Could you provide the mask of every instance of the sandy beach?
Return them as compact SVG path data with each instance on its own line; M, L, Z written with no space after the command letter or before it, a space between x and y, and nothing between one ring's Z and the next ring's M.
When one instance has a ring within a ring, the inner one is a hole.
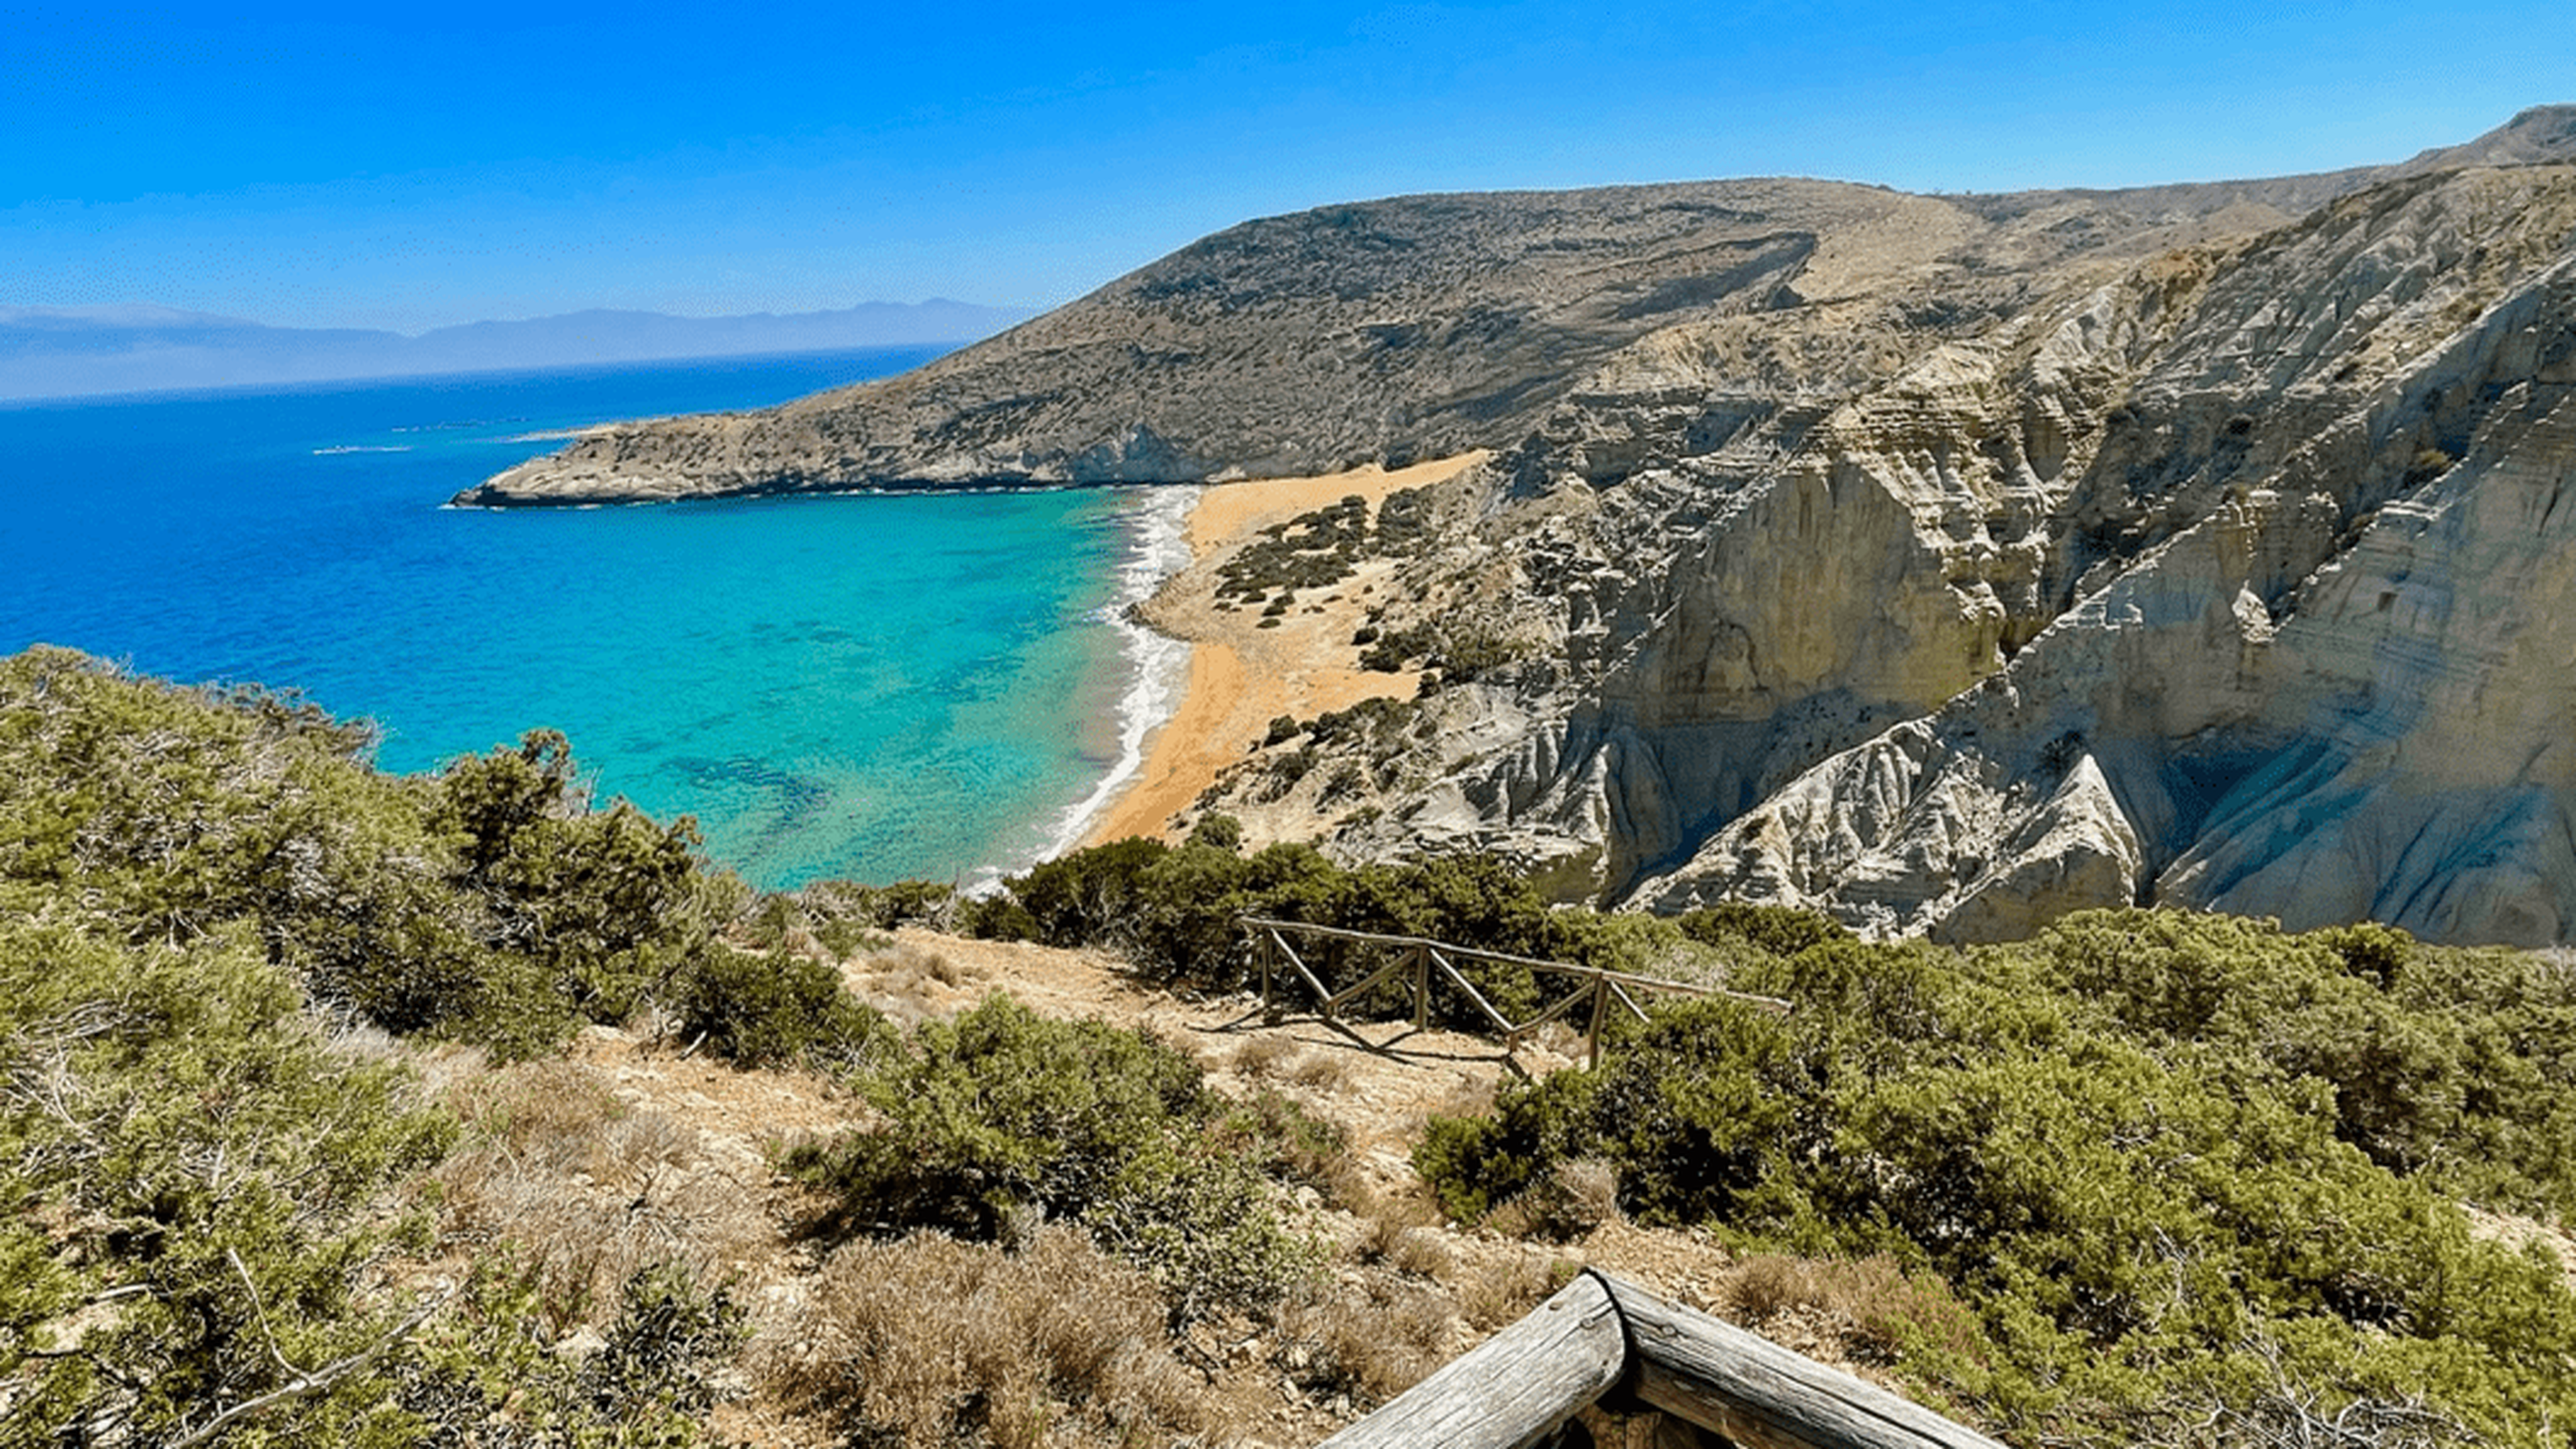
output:
M1174 715L1149 736L1141 770L1094 822L1082 843L1095 844L1131 836L1171 836L1173 820L1262 738L1270 721L1283 714L1307 718L1375 696L1410 696L1416 685L1413 676L1362 671L1351 637L1392 566L1382 561L1365 562L1353 576L1283 618L1277 628L1259 629L1259 611L1217 609L1214 592L1220 567L1263 529L1358 494L1374 509L1389 493L1443 481L1486 457L1477 452L1390 471L1374 467L1321 476L1210 485L1192 511L1185 527L1193 562L1163 585L1142 611L1155 627L1192 645L1186 685Z

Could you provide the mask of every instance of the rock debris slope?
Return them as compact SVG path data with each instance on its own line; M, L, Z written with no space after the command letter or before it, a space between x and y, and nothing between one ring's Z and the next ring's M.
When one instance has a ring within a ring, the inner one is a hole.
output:
M1357 856L1436 847L1494 849L1541 873L1562 896L1673 907L1729 895L1815 904L1853 921L1968 940L2014 934L2068 907L2145 900L2275 914L2296 925L2373 916L2438 939L2554 943L2576 934L2576 504L2563 505L2576 449L2576 108L2540 108L2481 140L2392 166L2281 180L1995 197L1921 197L1834 183L1763 181L1388 201L1245 224L920 373L759 413L636 425L510 471L459 500L494 504L980 482L1169 481L1301 473L1489 448L1494 456L1371 535L1399 565L1372 608L1381 662L1426 673L1418 701L1281 733L1203 801Z

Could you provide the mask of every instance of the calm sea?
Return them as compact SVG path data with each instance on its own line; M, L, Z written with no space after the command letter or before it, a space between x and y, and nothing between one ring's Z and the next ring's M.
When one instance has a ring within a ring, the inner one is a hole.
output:
M1118 617L1175 559L1182 494L1082 491L845 497L557 511L450 510L442 500L504 467L560 445L565 430L620 418L761 405L918 365L932 350L900 349L0 407L0 653L41 641L75 647L162 677L294 686L336 714L376 720L384 768L419 771L544 725L566 731L600 799L621 794L662 818L695 814L713 855L769 888L822 877L954 879L1025 864L1054 848L1134 752L1173 683L1173 660Z

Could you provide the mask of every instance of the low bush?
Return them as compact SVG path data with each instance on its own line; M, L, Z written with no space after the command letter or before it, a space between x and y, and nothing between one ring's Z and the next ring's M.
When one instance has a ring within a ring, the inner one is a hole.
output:
M2099 1444L2181 1435L2195 1414L2248 1413L2285 1382L2331 1413L2423 1399L2446 1421L2516 1444L2545 1416L2576 1417L2563 1367L2576 1352L2576 1301L2557 1267L2475 1239L2448 1194L2468 1188L2545 1212L2566 1199L2565 1158L2521 1150L2566 1124L2564 1084L2539 1085L2576 1044L2576 991L2494 953L2428 953L2381 934L2290 937L2263 923L2140 911L2080 915L2024 945L1960 953L1832 940L1746 964L1740 984L1790 1000L1786 1018L1728 1000L1671 1005L1617 1045L1601 1066L1505 1091L1488 1117L1435 1119L1415 1160L1455 1215L1486 1218L1587 1157L1615 1167L1621 1208L1649 1222L1713 1226L1736 1244L1810 1258L1889 1258L1903 1274L1937 1273L1972 1314L1973 1336L1938 1313L1896 1313L1876 1331L1919 1382L1971 1402L2013 1435ZM2476 1159L2492 1145L2514 1152L2507 1166Z
M1422 937L1511 955L1635 969L1684 938L1668 922L1552 909L1529 882L1487 857L1460 857L1344 870L1308 845L1279 844L1247 856L1201 844L1173 847L1142 838L1071 852L1006 882L1008 894L988 906L992 935L1013 921L1045 944L1115 949L1152 978L1221 992L1241 989L1251 981L1253 962L1238 917L1265 916L1346 929ZM1524 1014L1538 1008L1538 983L1525 966L1474 961L1461 967L1478 991L1505 1013ZM1384 962L1369 948L1320 940L1299 945L1300 955L1328 986L1337 986ZM1484 1018L1445 983L1434 987L1433 1013L1442 1023L1476 1028ZM1402 992L1391 987L1382 1005L1394 1006Z
M73 898L132 942L183 941L241 926L315 997L396 1033L429 1033L481 1042L520 1056L556 1045L583 1021L618 1022L670 996L707 957L716 928L748 900L738 880L704 868L689 821L661 827L622 802L592 810L563 736L537 730L515 746L456 761L435 778L392 778L367 766L372 730L332 719L303 700L250 689L186 689L135 678L70 651L39 648L0 662L0 878Z
M842 1247L823 1267L802 1322L755 1354L795 1406L829 1419L855 1443L915 1449L986 1443L1004 1449L1185 1441L1202 1427L1199 1380L1170 1355L1161 1294L1144 1273L1101 1254L1079 1231L1052 1225L1017 1252L929 1233Z
M1223 1102L1205 1089L1196 1064L1146 1037L1097 1023L1046 1020L1004 995L952 1020L924 1022L904 1055L863 1080L884 1125L795 1149L788 1167L831 1195L827 1232L884 1235L931 1227L983 1242L1024 1236L1034 1222L1063 1221L1084 1226L1106 1250L1143 1268L1166 1291L1177 1319L1220 1308L1261 1310L1312 1265L1312 1250L1283 1227L1257 1165L1278 1150L1243 1151L1256 1119L1229 1120Z
M726 950L712 951L683 984L676 1006L680 1035L719 1057L748 1067L801 1063L829 1069L856 1070L891 1045L893 1033L881 1015L851 996L835 968L780 950L762 956Z
M1746 944L1774 956L1791 957L1811 946L1855 939L1853 933L1820 912L1790 907L1739 902L1723 902L1715 906L1693 910L1674 918L1674 925L1688 938L1710 945Z
M582 1356L561 1356L546 1350L547 1333L532 1309L534 1289L494 1257L478 1264L475 1277L448 1310L426 1323L386 1365L382 1410L401 1421L400 1429L371 1443L579 1445L616 1449L682 1449L700 1442L706 1410L722 1396L718 1379L746 1336L745 1314L724 1289L707 1290L687 1272L663 1264L640 1268L618 1288L617 1308L599 1347Z
M323 1366L378 1350L412 1313L415 1298L382 1285L375 1267L388 1253L425 1243L431 1219L398 1191L456 1140L455 1120L417 1100L398 1068L334 1044L307 1013L296 983L241 926L174 944L133 945L18 888L0 886L0 1071L11 1085L0 1104L0 1356L0 1396L23 1443L88 1433L115 1442L161 1442L204 1430L298 1378L291 1365ZM263 1419L268 1433L318 1442L398 1434L404 1424L382 1412L385 1378L364 1361L319 1391L281 1401Z

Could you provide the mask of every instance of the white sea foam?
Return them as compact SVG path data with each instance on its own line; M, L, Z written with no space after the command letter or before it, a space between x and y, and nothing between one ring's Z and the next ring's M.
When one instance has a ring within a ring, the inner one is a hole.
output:
M1186 688L1190 645L1145 626L1131 612L1191 561L1185 525L1202 492L1197 486L1158 485L1140 489L1131 517L1128 552L1119 569L1119 585L1114 599L1093 614L1094 620L1118 630L1129 680L1119 707L1119 755L1112 768L1091 793L1061 817L1038 859L1054 858L1074 848L1142 769L1148 737L1176 713ZM1000 870L980 871L970 888L982 894L998 883Z

